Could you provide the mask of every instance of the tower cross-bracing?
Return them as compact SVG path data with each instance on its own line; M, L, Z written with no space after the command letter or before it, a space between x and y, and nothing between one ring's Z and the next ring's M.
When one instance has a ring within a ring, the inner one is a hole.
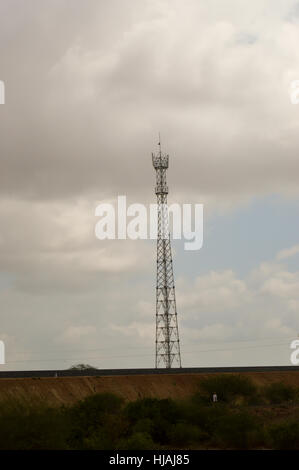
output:
M158 213L157 222L157 272L156 295L156 349L155 364L156 368L161 367L171 368L172 367L181 367L181 358L176 305L175 288L169 226L169 215L167 203L168 188L166 178L166 173L169 163L169 155L162 154L160 141L158 154L152 154L152 159L153 165L156 171L156 184L155 191L157 198L157 209Z

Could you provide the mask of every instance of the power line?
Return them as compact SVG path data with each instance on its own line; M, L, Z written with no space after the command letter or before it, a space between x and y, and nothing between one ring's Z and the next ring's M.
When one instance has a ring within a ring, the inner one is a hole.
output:
M186 354L202 353L213 352L224 352L226 351L231 352L243 350L272 347L275 346L285 346L285 342L281 343L275 343L257 346L249 346L233 348L202 349L198 349L191 351L185 351ZM50 359L27 359L11 361L7 361L7 364L14 363L42 362L65 361L82 361L82 357L77 359L72 357L66 358L58 357ZM97 357L99 356L83 356L83 360L90 359L96 360L109 359L121 358L140 357L148 357L152 354L133 354L131 355L112 355Z
M59 350L55 349L46 351L46 354L51 353L66 353L77 352L81 353L88 352L112 350L123 349L152 349L152 346L125 346L121 347L109 347L99 348L77 349L63 349ZM256 339L247 340L245 339L234 340L224 341L220 342L223 344L245 343L250 342L256 342L274 340L283 340L288 341L286 340L294 339L294 336L287 337L271 337ZM14 354L39 354L45 352L40 350L36 351L14 351ZM206 344L214 344L212 341Z

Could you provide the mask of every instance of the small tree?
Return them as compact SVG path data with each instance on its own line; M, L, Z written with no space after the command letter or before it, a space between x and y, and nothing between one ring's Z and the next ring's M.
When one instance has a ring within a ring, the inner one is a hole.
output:
M92 369L93 370L97 370L97 367L92 366L88 364L86 364L80 363L82 364L73 365L68 369L71 370L88 370Z

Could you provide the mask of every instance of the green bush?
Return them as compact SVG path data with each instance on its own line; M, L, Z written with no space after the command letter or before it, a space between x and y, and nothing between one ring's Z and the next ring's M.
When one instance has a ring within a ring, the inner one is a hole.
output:
M176 447L179 446L191 445L195 442L197 444L206 439L207 439L208 435L201 430L198 426L185 422L182 422L174 424L170 430L169 437L170 443Z
M130 403L126 407L126 413L130 421L134 423L141 419L150 418L148 419L163 418L170 422L174 422L178 419L179 407L173 400L169 398L165 399L149 398L143 398Z
M208 405L197 404L192 398L190 401L185 404L182 408L182 413L184 421L197 426L205 433L212 435L219 422L224 419L224 418L229 412L227 405L222 403L214 404L209 403Z
M284 407L286 413L290 412L287 402L297 397L297 390L280 383L269 385L257 391L248 378L235 375L211 376L201 382L201 391L188 399L177 401L170 399L147 398L124 404L123 400L114 394L106 393L93 395L68 407L51 407L43 403L28 403L12 400L0 403L0 450L29 449L74 449L133 450L189 448L219 448L248 449L252 448L299 449L299 423L293 419L273 425L266 424L273 421L273 407L255 408L248 405L254 403L287 403ZM214 391L218 394L219 403L212 403L211 396ZM263 416L263 424L256 416Z
M123 401L120 397L110 393L103 393L90 396L72 406L68 412L68 416L70 429L69 438L69 445L73 448L91 448L108 449L113 447L114 443L122 433L126 431L126 425L120 412L123 405Z
M208 405L197 404L193 397L184 407L184 420L190 425L196 426L200 431L201 435L197 442L209 441L215 446L221 448L250 448L250 445L257 445L263 438L259 424L255 417L243 410L236 411L238 408L232 408L224 402L215 404L211 403Z
M146 433L150 435L152 435L154 428L154 423L152 419L148 418L143 418L139 420L138 420L134 426L133 424L132 430L133 428L133 433L137 432Z
M224 374L210 377L200 382L201 389L205 394L211 401L214 391L217 395L218 401L229 402L238 397L253 397L256 393L257 390L255 386L249 378L241 375L232 375Z
M273 383L269 385L264 388L264 394L266 398L271 402L269 403L278 404L283 403L294 399L296 395L296 390L292 387L279 382L275 383Z
M118 450L153 450L157 447L148 433L144 432L135 432L126 439L124 439L120 440L117 446Z
M63 408L57 409L53 408L41 403L37 403L34 405L6 402L1 402L0 417L0 449L3 450L42 450L67 449L67 427Z
M293 421L277 424L272 426L268 431L270 438L270 443L274 449L283 450L299 450L299 425L298 421L291 420Z
M222 420L217 423L217 426L214 431L215 438L215 442L222 448L248 449L257 446L263 438L259 424L253 416L245 412L238 412L225 416Z
M150 429L147 429L151 436L154 442L161 444L167 444L169 441L169 434L170 424L176 423L180 417L180 408L172 399L144 398L128 404L125 410L125 414L131 427L135 427L139 421L150 420L151 422ZM148 425L149 421L147 421Z
M211 403L211 397L208 393L198 392L191 396L191 402L196 405L201 406L206 405Z

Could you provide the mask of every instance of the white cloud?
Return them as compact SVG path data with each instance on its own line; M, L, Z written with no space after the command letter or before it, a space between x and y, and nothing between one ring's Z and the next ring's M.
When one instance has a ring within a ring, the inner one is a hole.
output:
M193 342L213 342L217 340L227 341L250 338L283 337L294 334L297 330L297 317L293 314L298 310L299 300L299 272L290 272L285 265L269 262L260 264L257 268L252 270L244 279L238 279L232 271L211 272L196 278L192 281L180 280L177 284L177 296L180 316L179 317L185 331L185 340Z
M94 215L94 201L82 200L62 203L45 201L38 202L20 201L12 199L8 200L3 199L0 203L1 237L1 248L0 257L2 270L11 275L16 286L22 290L36 291L59 290L65 288L69 290L73 288L79 290L93 288L98 280L98 275L116 275L122 273L135 273L147 267L147 257L152 255L147 244L140 242L136 250L136 242L112 240L101 241L97 239L94 232L97 219Z
M72 325L74 326L70 326L63 332L62 336L62 340L68 342L76 342L83 337L88 337L93 335L97 332L95 326L87 325L78 326Z
M280 260L288 258L293 256L299 253L299 245L295 245L291 247L280 251L277 255L277 259Z
M119 334L129 337L134 338L138 341L138 339L145 340L147 341L147 343L151 342L153 338L154 330L153 322L146 323L144 322L140 322L134 321L134 322L121 326L122 325L109 324L108 329Z
M226 310L226 309L239 307L243 304L248 302L250 296L250 292L244 281L237 279L231 270L220 272L212 271L205 275L197 277L191 284L183 280L179 280L178 285L178 294L182 310L193 308L197 308L199 313L201 310L212 312L221 309Z
M283 297L290 300L295 298L298 296L299 288L299 272L294 273L286 271L279 271L269 278L265 280L261 287L261 292L269 293L274 296Z

